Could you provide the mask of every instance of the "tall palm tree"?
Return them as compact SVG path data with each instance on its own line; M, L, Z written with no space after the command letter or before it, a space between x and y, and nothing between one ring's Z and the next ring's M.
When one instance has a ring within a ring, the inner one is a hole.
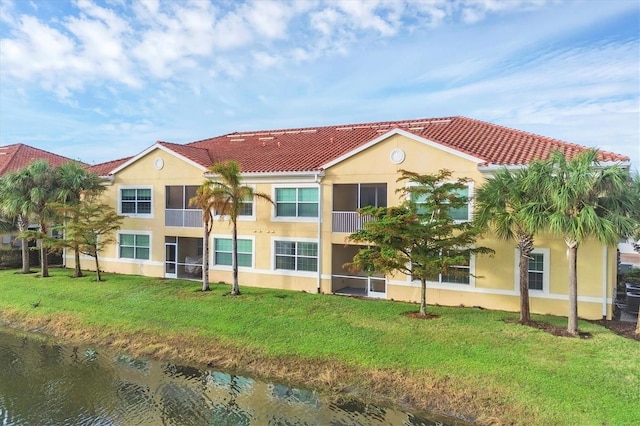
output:
M232 295L240 295L238 280L238 261L237 238L237 220L240 214L244 202L256 198L273 203L272 199L266 194L259 192L255 192L252 187L243 185L242 180L240 166L236 161L229 160L222 162L216 163L209 167L209 171L218 177L218 180L213 180L209 183L212 189L213 197L217 202L218 213L228 217L232 225L232 260L233 278Z
M28 196L24 201L27 210L32 212L35 221L37 221L39 228L38 232L33 234L40 240L40 250L41 272L42 277L49 277L47 256L48 252L47 236L49 223L55 218L56 214L55 210L51 205L55 200L55 192L57 184L55 169L51 167L47 161L43 160L36 160L28 165L24 170L27 174L31 183L30 190Z
M100 193L105 189L99 176L89 172L80 164L73 162L69 162L60 166L56 169L58 184L55 193L55 198L61 203L63 212L68 207L76 206L82 201L83 197L95 195ZM83 275L80 265L80 251L76 240L71 247L74 251L75 260L74 277L82 277ZM78 221L77 209L72 209L70 221Z
M499 238L506 240L516 240L519 256L520 318L520 322L525 323L530 322L529 283L528 263L534 248L534 235L544 227L544 214L545 207L540 198L540 193L537 187L531 181L529 169L525 168L513 172L503 167L476 192L475 222L482 228L493 230Z
M28 243L29 239L24 234L28 229L33 212L33 205L28 201L31 190L34 185L29 173L24 169L6 174L0 181L0 209L6 217L15 217L17 226L20 233L22 257L22 273L26 274L30 273L30 261Z
M593 238L605 245L615 246L622 235L630 235L633 231L635 223L630 214L634 202L631 198L629 188L630 176L628 171L618 166L600 166L598 162L598 150L592 149L580 153L569 159L561 152L554 151L548 160L532 163L533 172L542 184L539 188L549 203L548 227L551 232L564 238L567 248L569 267L569 299L568 332L573 335L577 334L577 256L579 245L587 239Z
M640 172L636 171L630 186L630 195L629 195L634 202L634 206L631 212L631 217L636 221L636 226L631 236L635 241L640 241ZM637 327L635 332L637 336L640 336L640 309L638 315ZM633 246L635 251L640 254L640 243L634 243Z
M203 234L202 281L202 291L210 291L209 278L209 255L210 237L213 221L213 213L223 204L215 195L208 179L197 188L196 195L188 201L191 206L199 207L202 210Z

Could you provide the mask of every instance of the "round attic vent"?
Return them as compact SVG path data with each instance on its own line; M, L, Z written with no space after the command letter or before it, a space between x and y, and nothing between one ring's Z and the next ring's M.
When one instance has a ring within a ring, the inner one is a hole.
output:
M157 170L161 170L164 166L164 162L163 159L159 158L157 158L154 163L154 165Z
M396 148L391 151L390 155L390 159L394 164L398 164L402 163L405 159L405 153L402 149Z

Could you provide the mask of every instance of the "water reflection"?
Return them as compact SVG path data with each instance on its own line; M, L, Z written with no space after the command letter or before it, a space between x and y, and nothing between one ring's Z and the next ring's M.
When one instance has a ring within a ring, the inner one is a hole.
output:
M273 425L416 425L435 426L443 423L401 412L354 401L346 403L331 403L314 391L289 387L218 371L149 360L143 360L88 347L67 347L48 342L43 336L19 334L0 328L0 425Z

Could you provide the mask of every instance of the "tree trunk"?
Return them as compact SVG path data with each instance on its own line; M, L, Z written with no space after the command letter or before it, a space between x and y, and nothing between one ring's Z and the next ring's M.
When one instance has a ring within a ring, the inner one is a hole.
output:
M98 255L97 251L93 253L93 254L95 262L96 272L96 278L98 282L100 282L102 281L99 264Z
M26 274L30 273L30 258L29 253L28 240L22 237L21 242L22 266L22 273ZM28 220L25 220L24 216L20 215L18 217L18 228L20 232L25 231L28 227Z
M204 229L204 232L202 268L202 291L210 291L209 278L209 272L208 274L209 266L209 236L210 232L209 228L209 224L205 220L203 225Z
M21 239L22 262L22 271L20 271L24 274L29 274L30 272L30 259L29 254L28 241L24 238Z
M578 331L577 324L578 317L577 296L577 257L578 243L575 241L571 241L567 240L568 251L567 252L569 267L569 290L568 288L569 305L568 324L567 331L572 335L576 335Z
M78 244L74 244L73 250L74 250L75 267L74 270L74 278L84 277L80 267L80 254Z
M41 278L49 277L47 253L47 249L44 243L44 237L40 242L40 248L41 270ZM47 229L45 224L41 222L40 227L40 232L44 235L46 235Z
M520 322L525 323L530 321L529 287L528 270L529 255L524 253L523 251L520 251L519 266L519 273L520 277L519 281L520 293Z
M520 322L525 323L530 322L529 280L528 264L533 248L533 236L523 233L519 233L518 238L518 246L520 254L519 261L519 277L520 299Z
M426 315L426 278L421 278L421 293L420 314L422 315Z
M233 284L231 294L234 295L240 295L238 276L238 263L237 258L238 260L237 239L237 226L235 222L232 225L232 262L233 280Z

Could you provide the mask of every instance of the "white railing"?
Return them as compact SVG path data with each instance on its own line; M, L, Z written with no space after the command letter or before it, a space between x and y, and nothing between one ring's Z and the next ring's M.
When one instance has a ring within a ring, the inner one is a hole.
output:
M334 211L332 214L332 232L352 233L362 228L364 223L371 221L373 218L370 216L365 216L363 217L358 214L358 212L344 212Z
M202 227L202 213L200 210L190 209L165 209L165 226L186 227Z

